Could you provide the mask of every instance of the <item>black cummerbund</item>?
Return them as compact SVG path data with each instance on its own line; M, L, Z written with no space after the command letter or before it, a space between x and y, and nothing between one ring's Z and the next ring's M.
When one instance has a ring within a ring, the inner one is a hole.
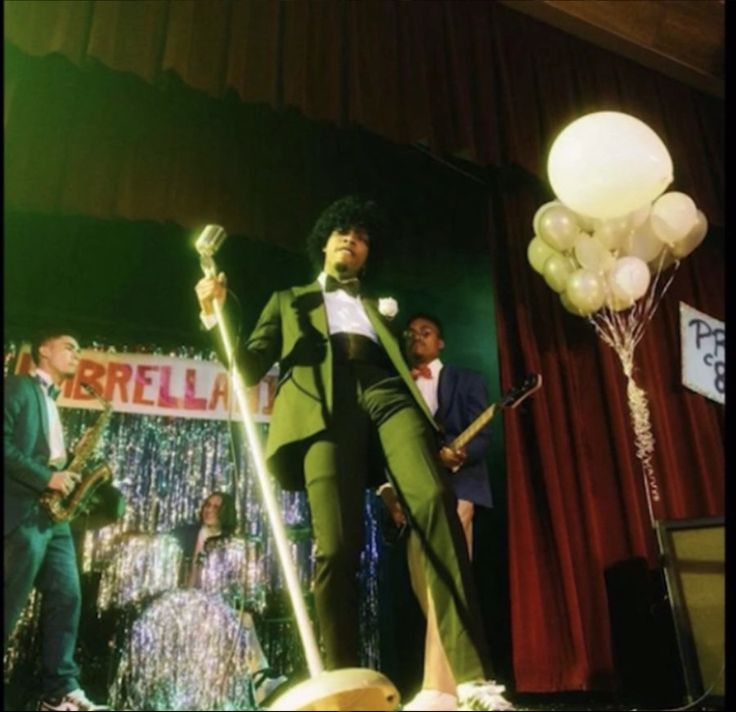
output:
M393 370L393 366L383 347L378 344L368 337L358 334L342 332L330 335L334 363L355 362L369 364Z

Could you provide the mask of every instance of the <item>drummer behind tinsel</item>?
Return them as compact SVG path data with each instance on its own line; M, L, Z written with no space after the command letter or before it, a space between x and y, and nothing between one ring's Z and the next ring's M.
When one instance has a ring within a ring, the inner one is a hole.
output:
M81 478L77 473L64 469L69 460L62 426L55 400L64 381L74 377L78 368L80 348L76 339L64 330L48 330L35 337L30 351L37 370L31 375L9 376L5 381L4 416L4 650L34 585L42 595L41 624L42 645L40 710L91 710L110 709L91 702L78 684L79 669L74 659L81 605L80 585L69 521L53 521L46 510L40 506L41 495L48 490L56 491L67 497Z
M180 586L199 588L201 584L201 571L206 555L220 542L226 541L235 535L238 525L234 499L230 494L222 491L214 491L204 501L200 509L198 522L178 527L170 533L180 542L183 554L180 575ZM260 643L252 616L244 609L240 614L241 623L249 630L254 649L250 658L256 701L260 704L287 679L277 674L271 668Z
M225 492L214 491L204 501L200 509L197 523L189 524L178 527L171 532L180 543L183 553L180 577L180 585L184 587L199 587L200 570L206 549L205 544L211 545L215 542L231 537L237 529L237 518L234 501L231 495Z

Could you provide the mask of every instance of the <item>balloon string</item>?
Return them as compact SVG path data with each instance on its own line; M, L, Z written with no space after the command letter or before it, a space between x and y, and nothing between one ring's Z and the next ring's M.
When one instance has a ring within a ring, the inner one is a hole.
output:
M606 306L587 318L601 339L615 351L619 358L623 372L627 379L627 397L631 422L635 437L636 455L641 464L650 519L653 527L655 522L652 503L659 503L661 499L660 489L652 462L655 440L652 432L650 414L646 392L634 382L634 356L636 348L642 337L646 326L659 306L664 295L669 288L680 264L679 260L675 261L674 268L665 282L661 280L664 250L661 255L655 276L645 298L637 302L630 309L618 311Z
M627 377L627 393L630 416L635 437L636 449L636 455L641 464L643 474L648 507L651 525L654 526L653 503L659 503L661 499L660 490L652 462L655 440L651 427L650 411L645 391L638 386L632 376Z

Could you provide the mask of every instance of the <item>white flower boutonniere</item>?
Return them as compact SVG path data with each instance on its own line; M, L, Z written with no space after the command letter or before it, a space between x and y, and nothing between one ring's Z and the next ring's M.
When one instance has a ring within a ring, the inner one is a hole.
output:
M398 314L398 305L396 300L391 297L386 298L380 298L378 301L378 310L380 314L389 320L391 320Z

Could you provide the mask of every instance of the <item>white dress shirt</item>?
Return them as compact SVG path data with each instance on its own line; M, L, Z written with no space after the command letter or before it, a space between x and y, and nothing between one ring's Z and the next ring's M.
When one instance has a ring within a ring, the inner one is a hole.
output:
M415 382L425 401L432 415L436 415L438 408L438 392L439 376L443 365L438 357L428 364L428 367L432 373L432 377L430 378L420 376Z
M50 396L48 392L48 388L53 382L50 376L46 372L41 369L36 369L35 375L41 379L44 385L42 388L43 394L46 401L48 420L48 440L50 453L49 460L49 465L55 467L62 467L66 464L67 458L67 454L64 439L64 434L58 409L55 401Z
M325 304L329 334L344 333L353 333L363 335L379 344L378 336L369 320L360 297L354 297L340 289L329 292L325 292L326 272L321 272L317 279L322 291ZM217 319L215 313L207 315L200 311L200 318L205 328L209 330L216 325Z
M378 337L369 320L360 297L355 297L340 289L328 292L324 291L327 276L325 272L321 272L317 279L323 292L327 316L328 330L330 334L343 333L352 333L364 336L378 343Z

